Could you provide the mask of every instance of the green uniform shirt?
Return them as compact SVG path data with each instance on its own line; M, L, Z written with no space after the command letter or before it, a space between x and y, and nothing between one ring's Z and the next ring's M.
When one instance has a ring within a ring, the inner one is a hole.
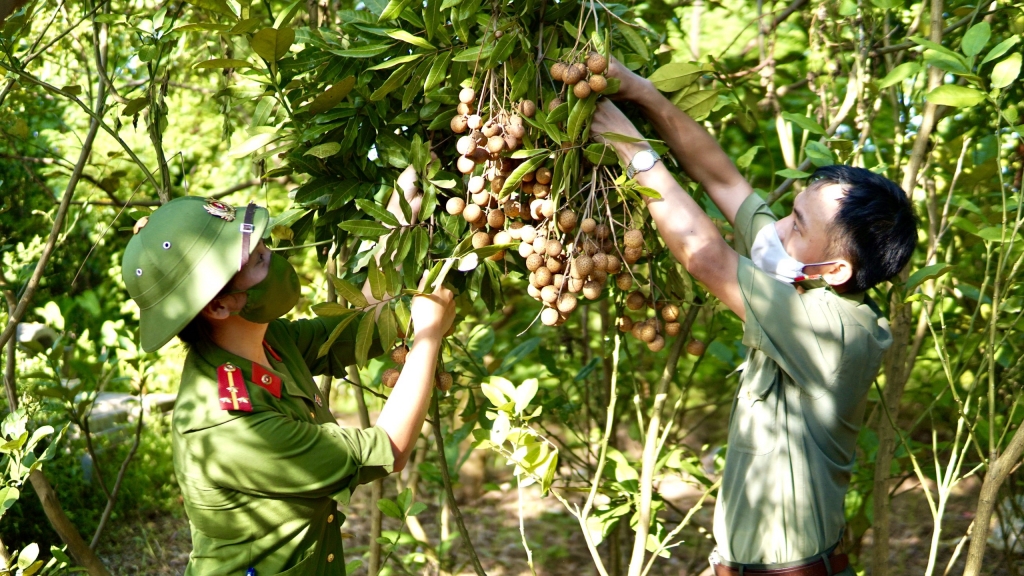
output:
M746 312L743 343L749 350L730 418L726 463L714 520L714 534L720 555L729 562L770 564L797 561L823 552L837 542L845 525L844 501L855 460L856 440L864 415L867 393L880 366L883 351L892 343L888 323L873 302L863 294L840 295L828 288L809 289L804 294L760 270L746 257L759 229L777 219L761 198L753 193L739 208L735 224L736 247L740 253L738 277Z
M336 502L346 503L354 487L390 473L393 463L391 443L383 429L375 427L364 430L338 427L312 377L318 374L342 375L346 366L353 363L354 330L344 331L328 354L318 359L316 354L337 322L329 319L290 321L278 320L270 324L265 340L281 360L268 353L270 374L281 378L280 399L252 381L253 364L212 344L198 344L187 354L173 416L174 467L190 522L193 546L186 575L221 575L244 576L251 566L259 576L282 575L345 575L340 526L344 520ZM239 368L253 409L249 412L221 408L217 369L228 362ZM370 354L381 353L376 343Z

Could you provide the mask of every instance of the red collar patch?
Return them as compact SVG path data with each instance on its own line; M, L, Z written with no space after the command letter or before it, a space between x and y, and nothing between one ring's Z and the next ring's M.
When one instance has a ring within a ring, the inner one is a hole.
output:
M281 379L267 370L258 363L253 363L252 368L252 379L256 384L269 392L276 398L281 398Z
M250 399L242 372L231 363L227 363L217 368L218 380L218 391L220 406L222 410L229 410L251 412L252 408Z

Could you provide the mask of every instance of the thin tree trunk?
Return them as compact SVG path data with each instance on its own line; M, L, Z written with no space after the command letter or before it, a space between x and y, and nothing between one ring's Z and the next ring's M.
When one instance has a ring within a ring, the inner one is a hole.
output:
M371 529L369 547L369 556L367 570L368 576L377 576L380 569L381 549L378 540L381 536L382 524L382 514L376 503L383 497L383 478L371 482L370 502L371 518ZM365 429L371 426L369 415L358 370L355 366L348 366L347 371L349 379L358 386L353 392L356 398L361 427Z
M876 432L878 439L874 476L872 572L873 576L886 576L889 572L890 511L889 492L890 471L895 445L895 432L888 418L878 418ZM892 421L897 422L901 399L910 374L910 365L907 360L912 322L912 306L904 303L899 291L894 291L890 303L890 323L893 342L884 359L885 387L882 398L888 408ZM912 200L919 172L927 157L929 140L937 118L937 104L926 103L920 128L916 137L905 173L902 188ZM942 25L943 0L931 0L931 41L941 44L943 30ZM929 89L942 84L943 72L933 66L929 71ZM905 283L909 275L909 265L900 273L900 282Z
M1005 451L991 466L982 485L975 516L973 524L974 528L966 561L964 576L979 576L988 537L989 526L999 490L1003 483L1015 467L1024 452L1024 426L1017 428Z

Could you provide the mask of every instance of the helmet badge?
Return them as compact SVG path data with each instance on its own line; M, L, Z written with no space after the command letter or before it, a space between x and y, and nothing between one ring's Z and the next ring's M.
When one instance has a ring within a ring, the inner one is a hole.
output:
M235 218L235 209L229 205L223 202L209 198L203 208L210 214L229 222L233 221Z

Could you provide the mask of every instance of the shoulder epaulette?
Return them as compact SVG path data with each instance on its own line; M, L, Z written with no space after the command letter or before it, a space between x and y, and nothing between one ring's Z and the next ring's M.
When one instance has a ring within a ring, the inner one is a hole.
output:
M281 398L281 379L264 368L258 363L252 363L252 381L266 390L276 398Z
M248 391L241 371L234 364L226 363L217 368L218 380L219 400L221 409L228 410L252 412L252 407Z

